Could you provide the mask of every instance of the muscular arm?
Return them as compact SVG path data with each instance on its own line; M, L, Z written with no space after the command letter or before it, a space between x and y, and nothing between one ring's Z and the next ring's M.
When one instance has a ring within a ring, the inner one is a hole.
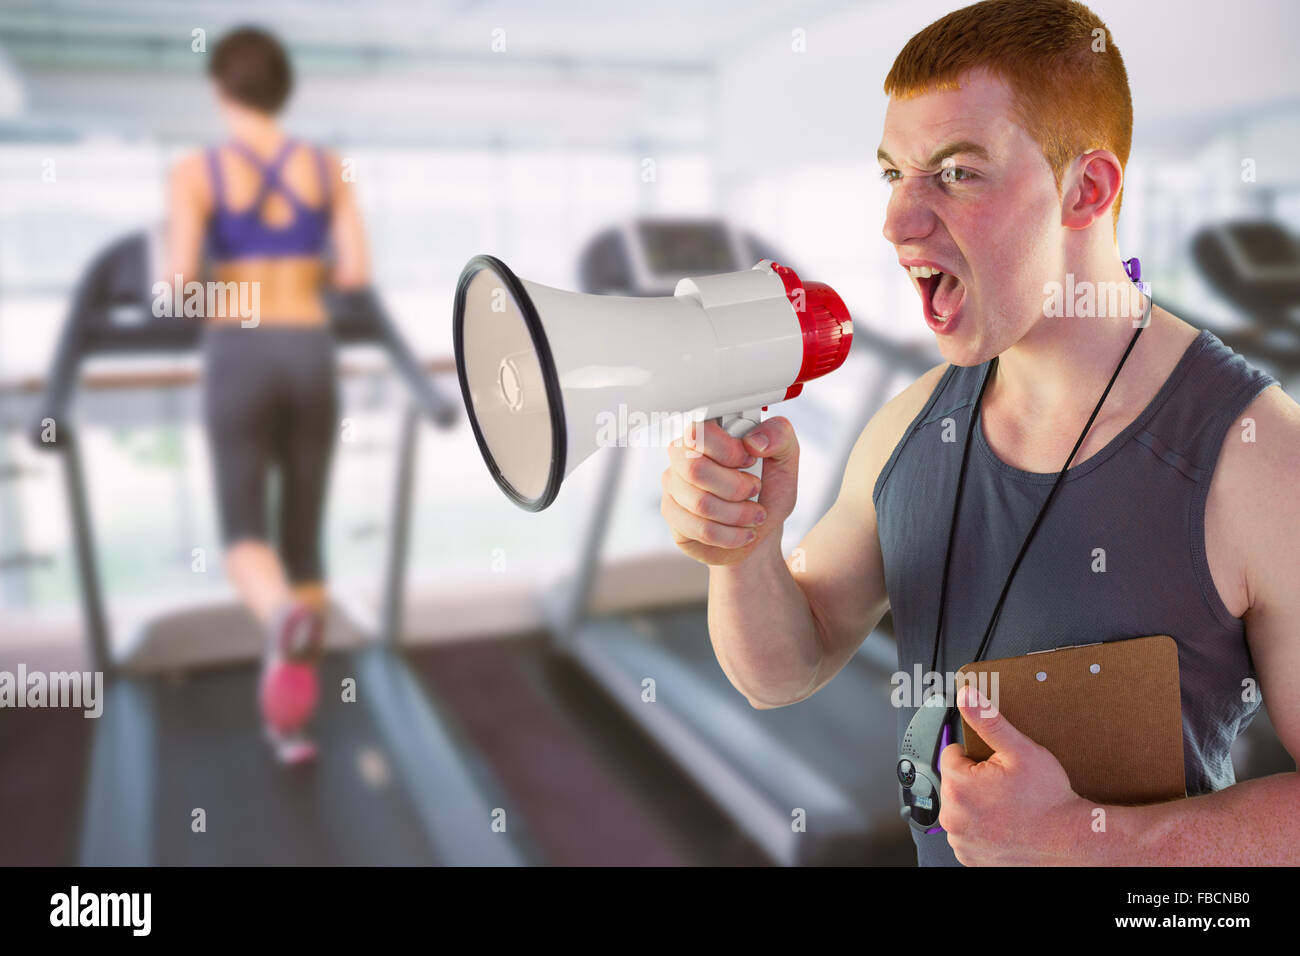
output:
M793 704L815 693L842 669L888 608L872 491L881 469L909 424L924 406L946 366L934 367L883 407L864 428L851 454L836 502L805 537L788 562L782 557L780 533L770 534L744 563L710 567L708 614L712 644L724 672L755 708L765 709Z
M1300 677L1300 500L1296 494L1300 465L1300 407L1276 387L1264 391L1242 415L1256 419L1257 442L1243 444L1236 429L1230 429L1212 484L1207 512L1207 534L1218 530L1219 548L1229 555L1220 589L1230 606L1238 594L1247 607L1243 617L1264 704L1282 742L1293 759L1300 759L1300 696L1294 692ZM1300 776L1295 771L1242 782L1211 794L1152 806L1107 808L1109 839L1081 841L1096 850L1096 862L1123 865L1300 865Z

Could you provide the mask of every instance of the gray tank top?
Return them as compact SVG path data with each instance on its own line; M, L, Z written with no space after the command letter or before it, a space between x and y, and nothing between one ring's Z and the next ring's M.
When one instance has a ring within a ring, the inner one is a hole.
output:
M1012 584L984 658L995 659L1063 646L1168 633L1178 644L1187 790L1190 797L1234 784L1230 745L1252 720L1260 704L1243 700L1243 680L1255 677L1242 621L1233 617L1218 596L1205 555L1204 514L1210 479L1226 435L1246 405L1275 380L1253 367L1208 331L1199 333L1147 408L1104 448L1069 471ZM908 675L929 669L938 610L940 581L964 439L978 390L992 363L971 367L948 366L921 413L912 422L879 475L873 492L886 581L898 643L898 669ZM953 671L973 659L1009 569L1056 475L1025 472L997 458L977 422L971 442L963 500L955 538L937 672ZM943 832L916 836L919 865L959 865ZM898 746L915 708L899 708Z

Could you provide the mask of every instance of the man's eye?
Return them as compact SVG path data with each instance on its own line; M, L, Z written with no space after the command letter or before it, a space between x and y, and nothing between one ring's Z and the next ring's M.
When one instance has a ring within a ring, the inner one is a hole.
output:
M892 183L898 181L898 178L901 178L901 174L898 170L890 168L891 169L884 169L880 174L880 179L887 183Z
M969 181L973 176L971 171L962 167L953 166L942 169L939 174L941 181L948 184Z

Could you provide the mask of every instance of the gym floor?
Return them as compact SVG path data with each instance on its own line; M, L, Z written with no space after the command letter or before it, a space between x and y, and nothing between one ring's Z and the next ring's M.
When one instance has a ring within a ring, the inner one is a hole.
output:
M406 656L418 678L449 715L481 760L480 772L492 774L516 815L508 825L525 827L537 863L553 865L704 866L767 865L769 860L730 820L580 669L552 651L544 634L532 633L499 640L475 640L414 649ZM72 710L12 710L0 725L0 766L24 770L0 774L0 865L73 865L93 724ZM869 861L876 864L915 865L911 843L901 823L897 843Z
M508 825L526 832L531 863L546 865L659 866L738 866L770 864L764 853L580 669L553 651L544 633L529 633L496 640L475 640L421 647L407 653L408 664L480 760L475 771L493 777L513 813ZM73 709L12 709L0 723L0 768L23 768L0 773L0 865L74 865L93 723ZM1293 769L1263 711L1233 749L1241 779ZM880 846L865 864L915 866L911 841L901 821L896 839ZM346 756L361 764L368 756L360 752Z

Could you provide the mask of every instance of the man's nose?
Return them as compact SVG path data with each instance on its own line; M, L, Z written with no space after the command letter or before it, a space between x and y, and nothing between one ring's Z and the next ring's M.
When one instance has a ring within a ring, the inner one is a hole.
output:
M892 185L882 233L892 245L899 246L928 235L933 228L934 215L928 204L924 194L925 179L919 178L911 181L904 180Z

